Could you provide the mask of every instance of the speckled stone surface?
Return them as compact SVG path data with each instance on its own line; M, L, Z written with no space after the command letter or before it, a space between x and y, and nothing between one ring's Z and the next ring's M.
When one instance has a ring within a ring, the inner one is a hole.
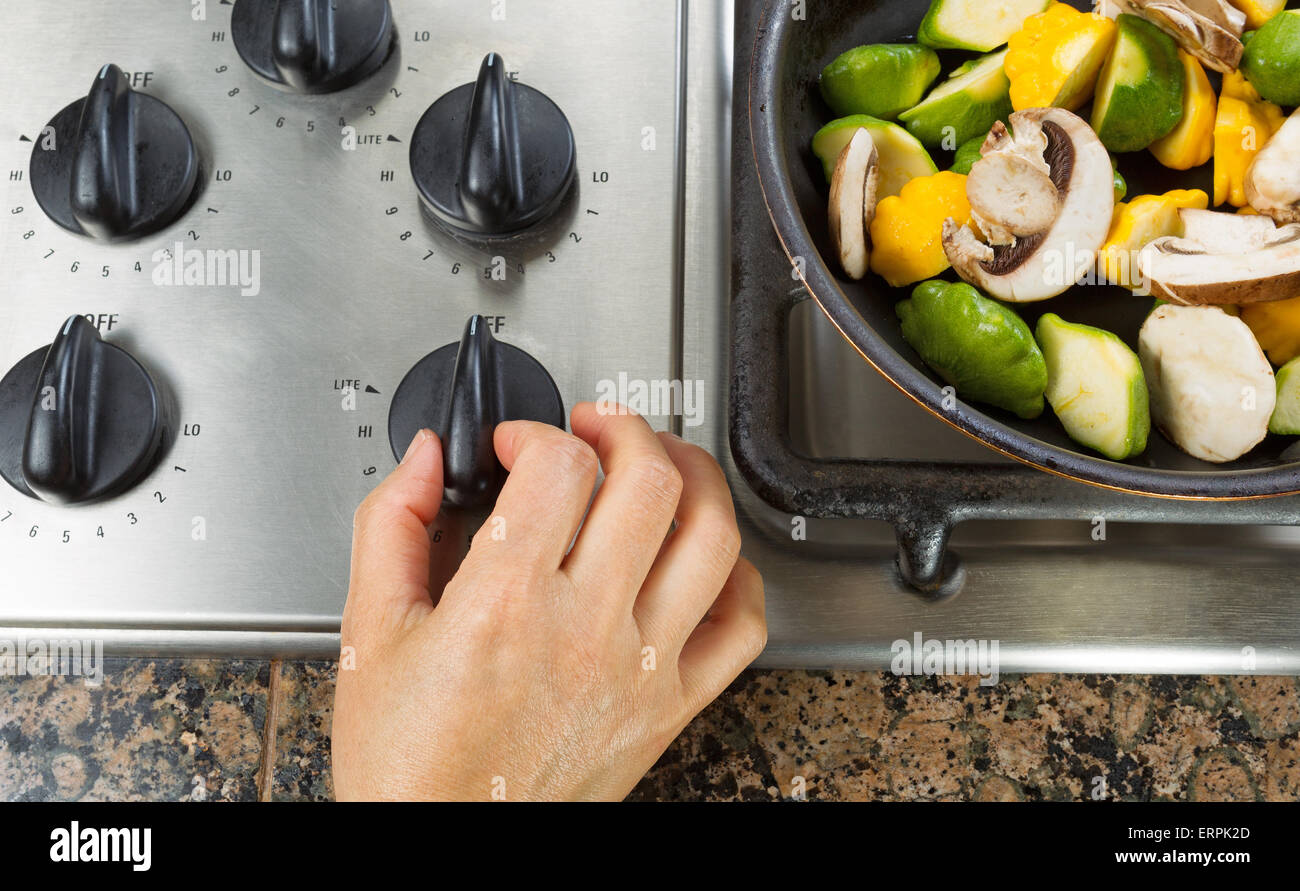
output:
M746 674L677 741L633 793L636 799L789 799L800 786L809 800L1075 800L1100 796L1113 799L1300 799L1300 688L1292 678L1131 677L1035 675L1004 678L988 689L971 680L897 678L891 675L833 672L755 672Z
M1007 677L988 689L973 679L901 678L879 673L757 671L746 673L675 742L630 797L640 800L912 800L1245 799L1300 800L1300 687L1295 679L1031 675ZM334 672L330 663L197 662L133 660L110 662L103 687L87 688L78 680L0 678L0 797L8 799L232 799L325 800L332 798L328 749Z
M331 801L334 795L330 770L330 728L332 719L335 667L334 663L284 663L279 666L280 672L277 688L280 721L276 739L274 778L270 795L276 800Z
M257 800L270 668L267 662L234 662L106 659L102 684L90 687L79 677L0 677L0 798L7 800Z

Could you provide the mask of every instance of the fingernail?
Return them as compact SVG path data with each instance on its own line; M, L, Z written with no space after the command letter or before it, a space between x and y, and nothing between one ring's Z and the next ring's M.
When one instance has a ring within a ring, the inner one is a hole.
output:
M406 464L431 438L430 431L421 429L416 435L411 442L402 459L400 464Z

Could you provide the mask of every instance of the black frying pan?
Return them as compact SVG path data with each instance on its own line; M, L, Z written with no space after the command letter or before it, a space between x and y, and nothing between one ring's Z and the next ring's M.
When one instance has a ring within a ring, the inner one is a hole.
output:
M1242 460L1215 466L1185 455L1153 429L1146 453L1125 463L1109 461L1072 443L1050 410L1031 422L995 408L963 405L956 413L942 407L944 384L903 340L894 307L911 289L894 290L871 273L863 282L848 281L826 257L833 257L827 225L827 188L822 170L810 147L812 135L834 116L820 98L816 81L821 70L838 54L858 44L910 41L928 7L928 0L818 0L801 5L804 18L795 18L790 0L766 0L755 44L748 110L759 178L774 226L789 256L805 258L804 280L810 293L848 341L888 380L939 418L1006 455L1057 474L1104 487L1143 494L1196 499L1242 499L1300 493L1300 448L1292 438L1270 436ZM1055 299L1016 306L1032 329L1041 313L1056 312L1064 318L1114 331L1133 347L1151 302L1117 287L1079 287ZM1146 153L1120 156L1120 167L1129 182L1129 196L1198 187L1212 194L1212 164L1191 172L1167 171ZM971 54L941 54L947 72ZM950 165L950 156L934 155L940 170ZM1074 7L1090 8L1086 0L1071 0Z

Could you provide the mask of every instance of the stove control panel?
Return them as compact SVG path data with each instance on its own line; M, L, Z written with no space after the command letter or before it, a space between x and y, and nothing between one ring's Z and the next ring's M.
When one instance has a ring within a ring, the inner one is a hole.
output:
M162 641L245 633L318 635L335 631L346 593L353 510L423 425L448 437L448 509L489 504L501 482L489 436L497 420L524 416L563 426L574 403L606 393L609 380L673 380L680 360L683 42L680 4L653 0L65 0L9 8L0 48L0 425L0 629L141 629Z

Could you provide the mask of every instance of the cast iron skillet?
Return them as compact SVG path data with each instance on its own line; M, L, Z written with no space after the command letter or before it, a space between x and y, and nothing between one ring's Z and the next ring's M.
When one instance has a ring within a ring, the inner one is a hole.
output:
M1149 495L1197 499L1245 499L1300 493L1300 449L1291 438L1270 436L1240 461L1216 466L1185 455L1153 428L1146 453L1125 463L1109 461L1071 442L1049 408L1040 418L1027 422L994 407L962 405L957 412L943 409L943 383L903 340L894 308L912 289L893 289L871 273L862 283L847 280L834 262L827 226L827 184L809 144L814 133L833 116L818 94L817 81L821 69L838 54L861 43L910 42L928 6L928 0L822 0L801 5L806 18L794 18L789 0L766 0L755 46L748 110L759 179L773 223L788 256L804 258L804 281L810 293L856 351L897 387L942 420L1008 456L1056 474L1107 488ZM1044 311L1114 331L1135 349L1138 330L1153 301L1114 287L1079 287L1053 300L1016 306L1032 329ZM1199 187L1212 195L1212 164L1191 172L1166 171L1147 153L1119 156L1132 195ZM970 54L942 54L945 74ZM941 170L950 165L951 156L937 153L934 160ZM1072 0L1072 5L1088 9L1088 0ZM943 277L957 281L951 270Z

